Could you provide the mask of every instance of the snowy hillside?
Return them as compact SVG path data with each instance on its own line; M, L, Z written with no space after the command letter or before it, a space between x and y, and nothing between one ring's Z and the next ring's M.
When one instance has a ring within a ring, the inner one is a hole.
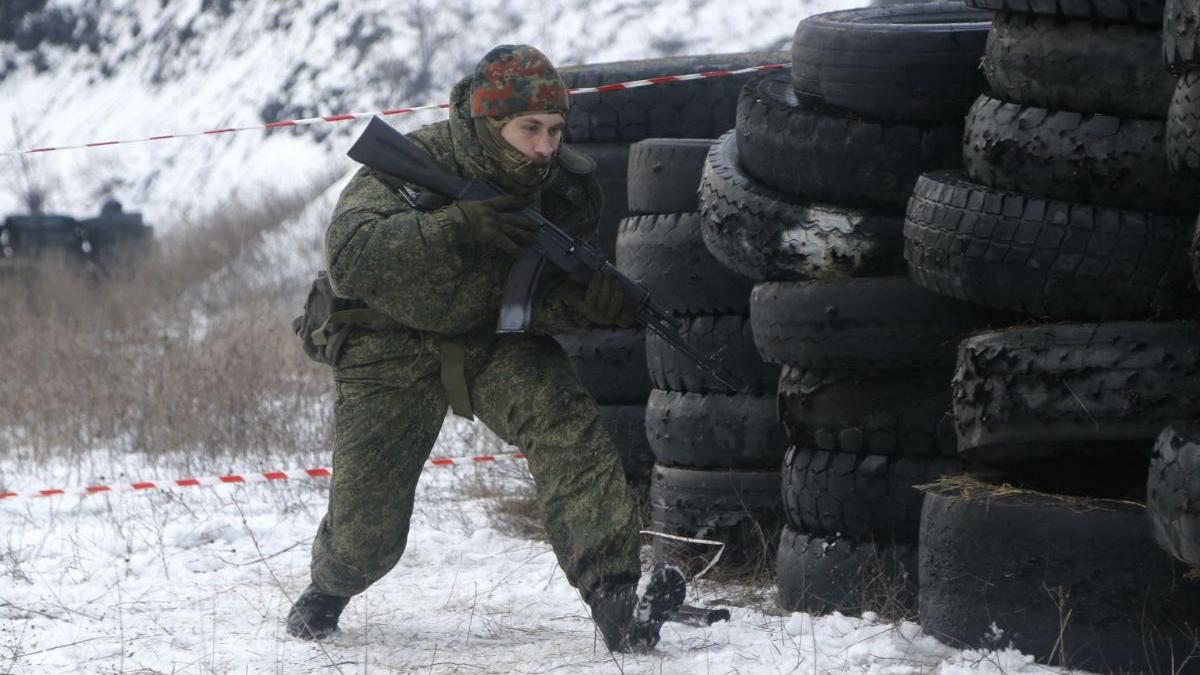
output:
M866 4L861 0L817 0L795 3L761 0L731 3L714 0L609 0L589 3L531 0L490 3L477 0L355 0L187 0L167 3L154 0L29 0L0 7L0 151L113 140L263 123L276 120L444 102L450 85L494 45L506 42L535 43L559 65L681 54L786 48L798 19L814 11ZM152 223L165 230L181 218L204 213L235 192L252 195L263 186L285 189L302 186L317 173L351 165L343 153L360 124L352 122L298 130L262 131L37 155L29 159L35 175L52 186L49 208L79 215L92 213L109 193L144 211ZM18 209L19 161L0 156L0 214ZM434 110L391 120L405 130L436 121L445 114Z

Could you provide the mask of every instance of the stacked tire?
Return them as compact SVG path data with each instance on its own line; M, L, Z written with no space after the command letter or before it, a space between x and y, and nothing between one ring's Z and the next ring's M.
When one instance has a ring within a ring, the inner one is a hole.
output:
M917 528L923 496L913 487L961 470L947 420L954 346L962 334L988 320L988 313L920 290L905 278L902 251L903 208L922 171L959 166L963 113L985 85L976 68L986 39L987 15L954 3L928 3L849 10L812 16L799 24L793 45L792 69L750 80L741 92L736 129L722 137L709 153L700 189L705 244L721 263L757 281L750 303L752 330L761 357L782 367L775 406L790 445L782 465L781 493L786 520L777 561L779 600L784 609L814 612L878 610L893 616L911 615L915 597Z
M1192 411L1191 419L1179 421L1163 430L1156 443L1147 484L1147 500L1156 539L1166 551L1194 566L1200 567L1200 523L1196 504L1200 504L1200 473L1198 469L1196 411ZM1168 163L1173 171L1193 177L1200 176L1200 7L1194 2L1166 0L1163 22L1163 55L1168 70L1178 78L1167 115L1166 151ZM1200 225L1191 248L1192 268L1200 284Z
M696 189L712 139L646 139L631 146L628 191L630 209L637 214L622 220L617 241L617 267L650 290L653 300L668 309L680 323L682 340L697 353L708 355L720 349L724 369L742 381L742 390L732 391L718 379L700 369L659 335L647 332L645 350L652 391L646 409L645 428L656 463L650 488L651 529L666 535L724 543L720 569L730 573L758 567L771 559L778 530L778 471L785 444L773 410L778 368L763 363L755 349L747 310L752 282L720 265L705 248L701 235ZM654 541L656 555L698 570L716 555L715 548L657 536Z
M599 244L611 260L614 256L619 221L628 216L626 193L630 143L653 137L686 138L712 138L733 127L738 92L749 76L744 74L707 81L693 81L574 97L566 119L565 140L597 162L596 176L604 192L605 202L599 225ZM786 52L746 52L645 59L564 67L558 70L568 88L581 88L639 80L663 75L740 69L756 65L786 61Z
M1172 169L1195 176L1200 174L1200 7L1186 0L1166 0L1163 22L1163 54L1168 69L1178 77L1167 116L1166 152Z
M968 0L969 5L995 11L982 66L991 90L974 101L966 117L962 170L925 173L917 182L905 216L905 254L912 280L927 290L1039 322L972 335L959 345L952 385L953 418L960 457L987 467L987 474L942 480L927 496L920 523L920 619L925 631L958 647L1014 647L1053 665L1099 671L1167 672L1181 667L1198 641L1200 586L1183 578L1183 567L1156 546L1145 521L1147 469L1155 438L1171 420L1195 416L1200 400L1199 323L1176 320L1191 315L1196 296L1188 253L1200 200L1197 179L1170 171L1166 150L1167 112L1175 83L1160 62L1162 3L1155 0L1109 0L1081 3L1031 3L1018 0Z
M733 127L738 92L749 76L738 75L705 82L684 82L665 87L645 87L574 98L566 120L565 141L597 162L595 174L605 196L596 241L610 259L615 259L615 242L620 222L630 215L627 192L631 143L651 137L713 137ZM587 389L600 405L601 420L621 454L626 475L643 499L647 496L653 458L645 436L645 409L650 390L645 357L645 331L639 328L625 329L596 329L558 337ZM568 87L592 87L667 74L727 70L786 60L785 52L748 52L649 59L563 67L559 71ZM695 191L695 184L674 189L685 194Z

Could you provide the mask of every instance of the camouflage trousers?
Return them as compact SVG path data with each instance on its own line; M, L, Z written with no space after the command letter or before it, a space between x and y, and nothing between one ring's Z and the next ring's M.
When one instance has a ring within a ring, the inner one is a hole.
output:
M346 597L360 593L395 566L404 552L418 479L442 426L448 404L440 373L440 335L415 331L355 334L349 340L335 374L336 388L332 482L328 507L313 545L311 571L313 583L326 593ZM550 542L568 581L587 597L598 581L606 577L636 577L640 574L638 522L618 454L600 423L597 404L587 395L560 346L550 337L489 335L465 340L465 374L475 415L495 433L526 454Z

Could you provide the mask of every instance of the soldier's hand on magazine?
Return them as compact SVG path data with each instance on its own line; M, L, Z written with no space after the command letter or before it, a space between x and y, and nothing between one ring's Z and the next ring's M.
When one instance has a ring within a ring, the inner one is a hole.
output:
M580 308L581 312L595 323L626 328L632 326L635 322L634 309L627 300L622 286L615 275L602 273L595 273L589 282Z
M521 248L534 239L538 228L537 224L515 210L525 206L525 202L516 196L505 195L485 200L466 200L455 202L462 215L462 223L468 240L477 243L496 247L514 256L518 254Z

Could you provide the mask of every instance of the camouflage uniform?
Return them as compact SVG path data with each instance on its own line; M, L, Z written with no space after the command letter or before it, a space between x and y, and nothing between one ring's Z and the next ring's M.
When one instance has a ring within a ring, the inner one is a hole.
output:
M404 551L417 481L445 417L451 381L465 381L469 399L454 406L456 413L474 415L505 440L527 454L551 544L569 582L587 597L601 579L639 577L637 523L618 454L599 422L597 404L586 394L561 348L549 335L584 328L590 322L576 309L585 289L560 277L549 277L534 309L531 335L495 335L502 289L513 258L496 249L463 242L453 205L430 211L414 210L368 168L358 171L340 197L326 235L326 261L331 282L340 296L360 299L404 326L390 331L356 330L347 341L335 371L336 390L332 485L329 506L313 545L312 578L315 586L329 595L348 597L361 592L395 566ZM574 236L593 237L602 198L587 159L563 146L536 186L504 185L506 178L480 143L471 104L472 76L454 86L449 119L409 134L447 169L468 179L490 178L530 200L547 217Z

